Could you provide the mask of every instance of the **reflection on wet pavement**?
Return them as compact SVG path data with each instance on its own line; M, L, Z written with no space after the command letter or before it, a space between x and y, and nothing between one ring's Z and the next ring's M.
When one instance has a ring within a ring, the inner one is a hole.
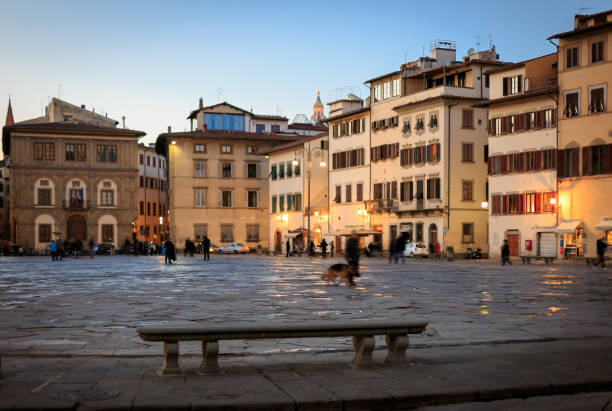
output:
M177 264L165 265L160 257L134 257L118 256L89 259L70 259L54 263L43 257L0 258L0 348L54 346L73 350L84 343L87 350L136 350L148 346L136 337L134 327L164 323L193 321L210 323L267 321L280 322L319 319L360 319L415 318L428 320L431 324L426 334L410 340L417 344L445 344L547 338L565 338L589 335L611 335L611 277L607 272L590 270L583 266L569 265L515 265L506 267L484 262L410 262L404 265L388 265L384 259L364 259L357 287L328 286L319 278L333 260L297 258L242 256L214 256L209 264L197 258L180 258ZM313 341L296 341L296 345L305 349L319 346ZM245 343L228 343L236 352L250 345ZM269 343L265 350L273 352L283 345ZM336 347L350 346L349 340L336 340Z

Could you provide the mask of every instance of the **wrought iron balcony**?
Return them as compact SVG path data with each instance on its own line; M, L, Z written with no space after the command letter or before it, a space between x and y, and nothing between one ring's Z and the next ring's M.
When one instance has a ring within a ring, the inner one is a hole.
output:
M90 200L82 201L69 201L63 200L63 207L65 210L74 211L82 211L89 210L90 208Z

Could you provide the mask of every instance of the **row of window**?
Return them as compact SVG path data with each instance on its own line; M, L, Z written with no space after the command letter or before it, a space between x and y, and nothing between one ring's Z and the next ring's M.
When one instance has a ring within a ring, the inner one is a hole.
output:
M599 41L595 41L590 44L590 53L589 60L590 64L596 64L601 63L605 61L605 43L604 39ZM565 68L568 69L579 67L580 63L580 47L578 44L577 46L567 47L565 50Z
M217 177L222 178L236 178L236 166L234 162L220 161L217 165ZM262 178L261 177L260 163L244 163L243 172L243 178L252 179ZM207 160L194 160L194 176L200 178L204 178L208 176L207 169Z
M446 74L442 77L436 78L427 78L426 89L442 86L445 85L449 86L462 87L466 87L466 74L472 70L470 70L463 72L455 74Z
M552 213L556 211L556 192L531 192L529 193L505 194L497 194L491 196L491 215L497 215L535 214L542 213Z
M271 196L271 212L276 214L277 210L277 203L279 212L290 211L302 211L302 193L289 193L287 194L275 195ZM285 198L286 200L286 207L285 204Z
M166 191L167 189L167 184L165 180L149 177L140 176L140 187L143 188L147 187L145 188L155 189L161 191Z
M380 160L383 160L395 158L399 156L399 143L393 143L391 144L385 144L377 146L371 147L371 161L376 162Z
M33 142L33 159L39 161L43 160L48 161L55 161L56 157L56 150L54 142ZM81 162L87 160L87 145L85 144L65 143L65 161L77 161ZM100 144L96 144L96 160L99 162L117 162L117 145Z
M235 193L233 189L219 189L217 192L217 207L222 208L229 208L237 206L237 202L235 197ZM261 199L261 194L259 190L245 190L243 194L243 201L244 207L253 208L262 208ZM194 188L194 207L209 207L207 199L208 193L208 188Z
M90 206L90 202L86 200L86 186L80 179L70 180L66 187L65 196L63 203L64 208L71 209L88 209ZM37 206L43 206L48 207L55 206L55 186L51 179L38 179L34 185L35 193L34 204ZM98 184L98 206L108 207L117 205L116 198L116 186L111 180L104 180Z
M427 162L432 163L438 162L441 158L440 143L433 143L433 144L407 148L402 149L400 152L400 166L409 166L423 164Z
M157 157L155 156L151 156L147 155L146 158L146 163L147 167L153 166L154 167L158 167L158 164L160 169L164 169L165 167L165 163L163 159L161 157L157 163ZM139 163L140 165L144 165L144 160L145 156L144 153L140 153L139 156Z
M193 143L193 153L207 153L207 145L204 143ZM230 154L234 153L232 144L223 144L219 146L220 154ZM246 154L256 154L257 147L253 145L246 145Z
M347 203L353 202L352 190L353 186L351 182L350 184L345 184L345 193L344 202ZM356 196L355 201L359 202L363 200L363 183L356 183ZM336 203L342 203L342 185L336 185L335 190L335 196L333 200Z
M271 165L270 178L273 180L286 178L290 178L294 176L297 177L301 175L300 163L294 165L292 161L291 162L287 161L289 162L276 164Z
M394 97L399 96L401 92L401 87L400 78L387 81L381 84L374 85L372 93L373 97L373 101L376 102Z
M582 176L592 176L612 173L612 144L602 144L582 147ZM580 164L580 152L579 148L567 148L569 149L557 150L557 173L559 178L579 176Z
M415 119L414 127L414 131L418 133L425 130L425 115L418 115ZM438 113L429 113L429 120L427 124L430 129L434 129L438 128ZM412 130L411 121L410 119L405 119L403 123L402 132L404 134L410 134Z
M220 224L221 241L230 243L235 241L234 238L234 224ZM246 224L246 242L256 242L260 241L259 230L259 224ZM194 224L194 237L196 241L200 241L205 237L203 236L208 236L208 224Z
M52 228L52 224L38 224L38 243L47 243L51 242L53 232ZM114 242L114 225L110 224L100 224L101 238L102 242L106 243L110 243Z
M332 134L334 138L353 135L365 132L365 117L361 117L363 118L354 119L334 124L331 126Z
M165 216L168 210L166 205L153 202L146 202L146 215L151 216L157 216L157 212L159 209L159 216ZM145 216L145 202L140 200L139 207L139 214Z
M256 132L259 133L264 133L266 130L266 125L264 124L256 124ZM280 129L280 125L276 124L272 124L274 125L271 125L270 130L271 132L275 132L277 133L281 131Z
M359 148L342 152L333 153L332 160L332 167L335 171L335 169L341 169L350 167L363 166L365 162L365 148Z
M531 130L536 130L544 128L556 127L556 109L548 109L543 110L495 118L489 120L489 135L491 136L516 133L517 132L523 132Z
M387 118L375 121L373 121L371 127L373 131L377 131L379 129L385 129L389 127L397 127L399 123L398 115L393 117Z
M592 86L588 87L589 97L588 105L587 109L589 114L594 114L604 112L606 109L606 99L605 94L606 90L606 86L602 85L597 86ZM565 104L563 112L565 117L573 117L581 115L580 98L581 94L581 90L565 91L564 96Z
M493 156L489 157L488 162L488 175L496 175L512 173L520 173L536 171L553 170L556 168L556 161L557 159L556 150L551 149L541 150Z

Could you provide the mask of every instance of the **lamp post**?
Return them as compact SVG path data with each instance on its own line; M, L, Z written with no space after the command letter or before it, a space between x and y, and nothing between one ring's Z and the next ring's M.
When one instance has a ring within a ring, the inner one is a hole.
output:
M312 154L316 155L318 153L323 157L324 155L323 150L318 147L311 147L310 141L308 144L308 149L304 148L306 155L307 170L308 189L307 187L308 192L307 217L307 225L308 229L307 234L307 242L306 246L308 247L310 243L311 237L310 221L311 207L311 185L312 163ZM320 163L321 168L327 166L323 159Z

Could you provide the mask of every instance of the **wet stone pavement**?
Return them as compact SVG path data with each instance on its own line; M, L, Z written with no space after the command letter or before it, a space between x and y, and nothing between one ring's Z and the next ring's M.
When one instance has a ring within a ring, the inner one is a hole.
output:
M83 355L120 356L161 355L162 344L143 342L137 335L135 327L173 322L221 323L226 322L277 322L322 319L415 319L428 321L430 325L424 335L411 337L411 344L426 347L467 346L498 342L560 341L612 336L612 272L573 264L501 266L492 262L408 261L404 264L391 265L381 258L363 259L357 287L327 286L320 278L329 265L342 259L320 259L248 256L213 256L208 264L197 257L180 257L176 264L164 265L161 257L97 257L93 259L66 259L62 262L52 262L47 257L0 257L0 351L5 355ZM284 352L352 352L351 338L328 339L229 341L220 341L220 353L229 357ZM200 354L199 343L181 343L181 354Z

